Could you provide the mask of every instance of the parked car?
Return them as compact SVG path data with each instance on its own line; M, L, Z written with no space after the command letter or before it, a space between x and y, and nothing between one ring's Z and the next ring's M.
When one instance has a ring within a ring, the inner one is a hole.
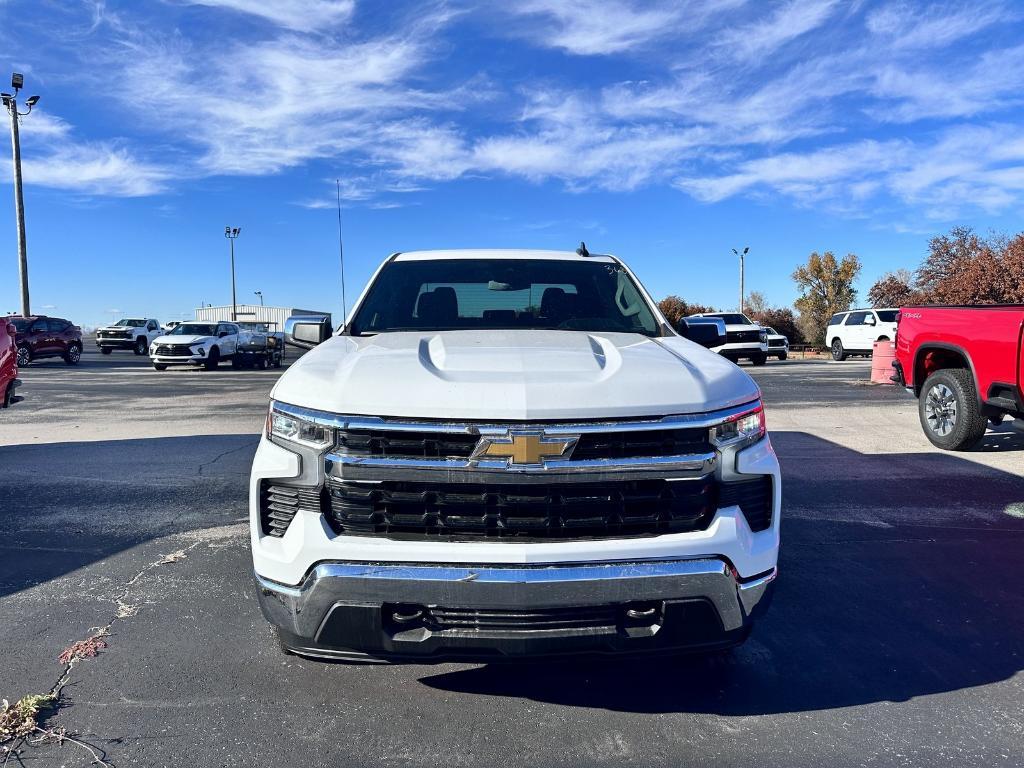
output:
M285 353L285 339L283 331L278 331L276 323L266 322L240 321L236 323L240 329L236 352L232 361L234 368L248 365L262 369L271 366L280 368L283 362Z
M771 327L765 327L767 334L766 344L767 346L767 355L770 357L775 357L782 361L787 359L789 350L789 342L787 337L779 333Z
M136 355L146 355L149 347L149 341L163 334L159 321L152 318L126 318L118 321L111 326L98 328L96 332L96 343L102 354L110 354L115 349L132 349Z
M158 337L150 343L150 357L154 368L161 372L171 365L199 365L208 370L216 368L221 361L231 360L236 352L239 329L237 324L223 321L217 322L198 322L191 321L181 323L169 333Z
M979 443L986 430L986 422L998 425L1005 417L1024 418L1024 353L1021 346L1024 329L1024 305L965 307L909 307L901 309L896 339L895 380L918 397L920 422L926 436L935 445L946 450L966 450Z
M69 365L77 364L81 360L82 346L82 333L80 328L66 319L37 315L31 316L11 316L6 319L16 327L17 361L19 367L25 367L32 361L53 357L61 357Z
M12 403L16 388L21 385L21 381L17 378L18 370L18 359L15 337L17 332L15 325L6 318L0 318L0 407L6 408Z
M832 316L826 330L826 341L830 347L833 360L841 361L851 354L871 355L875 341L890 341L895 338L898 308L882 308L880 309L861 309L837 313Z
M695 314L690 317L715 317L720 318L725 322L727 336L725 344L712 350L733 361L746 358L750 360L755 365L764 365L767 359L767 333L744 314L740 313L717 312Z
M633 653L724 648L742 642L766 605L776 576L781 492L779 466L766 432L759 387L743 370L674 331L625 265L613 256L588 254L541 251L441 251L393 255L376 273L344 328L334 336L327 317L291 317L284 324L288 343L312 349L279 377L252 470L250 488L251 546L261 608L290 652L322 658L384 658L427 661L594 652ZM720 335L716 327L695 324L695 333Z

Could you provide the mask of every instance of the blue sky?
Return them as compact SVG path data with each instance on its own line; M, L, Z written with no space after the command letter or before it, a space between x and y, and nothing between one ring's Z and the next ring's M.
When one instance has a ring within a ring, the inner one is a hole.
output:
M243 227L236 247L239 300L262 290L268 303L340 311L334 180L341 178L350 301L379 261L392 251L441 247L574 247L579 240L627 259L656 298L675 292L693 301L735 307L738 270L730 249L750 245L746 285L782 305L796 297L789 275L811 250L855 251L864 261L862 292L884 271L918 264L929 236L959 224L1017 233L1024 186L1024 5L1014 0L928 3L821 0L646 0L382 3L365 0L49 0L0 2L0 54L42 100L22 126L32 308L90 325L110 319L110 310L177 320L200 303L231 300L225 224ZM13 205L5 162L7 192L0 200L0 312L19 307Z

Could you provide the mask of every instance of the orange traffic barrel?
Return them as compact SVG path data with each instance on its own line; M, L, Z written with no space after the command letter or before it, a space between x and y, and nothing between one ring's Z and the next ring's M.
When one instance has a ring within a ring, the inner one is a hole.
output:
M891 341L875 341L873 347L871 377L871 382L879 384L894 384L890 377L895 373L892 363L895 358L895 343Z

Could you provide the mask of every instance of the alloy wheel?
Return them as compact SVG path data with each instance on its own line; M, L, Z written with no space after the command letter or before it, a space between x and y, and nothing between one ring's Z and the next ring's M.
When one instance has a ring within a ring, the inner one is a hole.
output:
M937 435L944 437L950 434L955 427L958 413L956 396L950 388L944 384L938 382L928 392L925 405L926 417L929 428Z
M30 361L30 350L26 347L19 347L17 351L17 363L19 367L27 366Z

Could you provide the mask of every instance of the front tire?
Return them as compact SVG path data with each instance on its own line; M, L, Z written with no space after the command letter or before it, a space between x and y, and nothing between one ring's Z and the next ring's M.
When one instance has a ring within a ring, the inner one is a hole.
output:
M19 346L17 349L17 363L18 367L24 367L28 365L31 360L31 352L28 346Z
M919 399L919 418L926 436L933 445L945 450L962 451L970 449L979 442L985 433L987 420L982 412L972 375L967 369L944 369L931 374L923 385Z
M831 350L832 357L834 361L845 361L847 354L840 339L837 338L832 341Z
M208 371L216 369L218 367L220 360L220 355L219 348L213 346L208 357L203 364L204 369Z
M12 380L5 389L0 407L4 408L8 408L13 401L15 386L14 382Z
M74 365L78 364L81 358L81 347L75 343L69 346L67 351L63 357L67 365Z
M783 361L787 360L788 356L788 352L781 352L778 356L779 361Z
M153 368L158 371L164 371L166 370L168 366L166 364L154 363L153 364Z
M767 360L767 356L764 352L751 358L752 364L756 366L762 366L766 364Z
M112 348L108 347L101 347L100 350L101 350L101 354L106 355L110 355L112 352Z
M141 356L147 353L148 346L148 342L145 337L141 337L135 341L134 352L137 356Z

